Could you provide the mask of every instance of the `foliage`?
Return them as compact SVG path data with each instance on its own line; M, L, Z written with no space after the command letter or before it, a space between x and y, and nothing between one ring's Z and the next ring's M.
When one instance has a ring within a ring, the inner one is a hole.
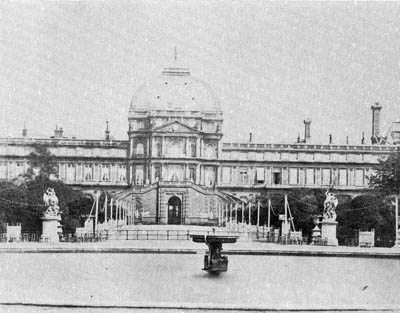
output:
M0 182L0 222L2 227L1 231L4 232L6 223L13 225L19 223L23 224L29 222L31 215L30 209L26 206L26 194L22 188L10 182Z
M370 178L370 186L373 187L376 192L382 195L389 195L400 194L400 151L391 153L386 159L379 160L379 164L374 168L374 174Z
M50 153L46 147L39 145L34 146L35 151L29 155L29 161L30 167L25 176L26 180L24 184L19 184L8 182L4 182L0 183L0 223L21 223L23 232L34 232L41 233L42 227L41 217L47 208L44 204L43 199L43 195L48 187L53 187L59 200L59 206L62 213L62 224L64 233L75 232L75 228L82 225L84 220L84 216L88 214L93 202L90 196L83 194L81 191L75 190L61 181L52 179L57 172L57 168L54 156Z
M323 203L325 199L324 191L320 189L315 189L295 188L297 189L292 189L287 192L288 202L295 226L296 230L302 230L303 236L311 236L312 230L314 228L313 219L313 215L321 215L323 211ZM281 227L281 221L279 221L279 215L284 214L284 194L275 194L268 196L264 195L258 198L261 204L260 219L260 225L267 225L268 213L268 199L271 199L271 204L274 210L271 214L271 226L275 228ZM252 223L256 220L256 216L257 212L253 212Z
M375 229L375 238L393 239L395 235L395 220L393 207L384 198L372 193L361 195L342 203L338 207L338 236L347 237L352 237L357 236L357 231L369 231Z
M30 206L32 211L37 213L33 216L36 218L32 221L32 227L37 231L41 229L41 224L40 217L46 209L43 203L43 194L48 187L54 188L59 201L59 205L62 215L63 232L74 232L76 227L81 225L84 219L83 215L87 214L90 209L92 202L93 201L81 192L76 190L60 181L54 181L42 175L39 175L33 180L27 182L26 197Z
M29 154L28 157L29 163L29 167L25 176L28 180L32 180L37 176L42 176L50 178L57 177L58 169L56 160L54 155L51 154L47 147L39 144L35 144L31 147L35 150Z
M338 238L354 238L359 230L365 231L374 229L376 238L380 238L389 239L394 238L394 212L391 205L384 197L371 193L352 198L348 196L338 196L339 203L336 210L338 223L337 234ZM325 200L325 190L319 189L314 189L296 188L286 192L290 209L292 214L296 230L301 230L304 236L311 236L314 227L313 216L323 214L323 204ZM255 200L260 200L261 205L260 216L260 225L267 225L268 203L269 198L274 210L271 214L271 226L277 228L281 228L281 221L279 221L279 215L284 213L284 194L263 195ZM256 223L257 214L256 210L252 212L252 224Z

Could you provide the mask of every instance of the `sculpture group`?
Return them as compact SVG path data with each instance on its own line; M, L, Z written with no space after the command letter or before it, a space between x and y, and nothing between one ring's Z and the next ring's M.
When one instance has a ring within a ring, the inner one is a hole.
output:
M54 188L49 187L43 195L43 199L46 206L48 206L48 207L44 214L45 217L58 216L59 212L60 214L58 203L58 198L55 193Z
M338 204L338 200L336 196L333 192L329 192L329 190L327 190L325 194L326 196L326 200L325 198L324 205L323 220L328 221L336 221L336 208Z

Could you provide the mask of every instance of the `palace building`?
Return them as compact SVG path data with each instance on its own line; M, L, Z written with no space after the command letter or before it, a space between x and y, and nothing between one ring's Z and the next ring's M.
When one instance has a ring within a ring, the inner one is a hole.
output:
M285 144L264 143L223 143L223 115L218 98L207 84L193 77L187 68L165 68L159 77L145 83L135 94L131 103L128 118L128 140L112 140L107 126L104 140L89 140L64 137L63 128L56 128L54 136L47 138L30 138L25 128L20 138L0 138L0 179L13 180L24 174L29 166L27 157L33 150L35 145L45 145L58 161L58 178L68 184L86 191L106 190L135 203L138 217L141 223L210 225L216 223L218 207L230 200L240 199L246 202L260 194L266 194L298 187L311 188L326 188L333 185L336 191L343 194L356 195L368 188L368 177L380 158L400 149L400 122L394 122L386 138L381 135L379 126L381 106L377 103L372 106L372 131L371 144L350 145L312 144L311 120L305 119L304 139L298 138L297 142Z

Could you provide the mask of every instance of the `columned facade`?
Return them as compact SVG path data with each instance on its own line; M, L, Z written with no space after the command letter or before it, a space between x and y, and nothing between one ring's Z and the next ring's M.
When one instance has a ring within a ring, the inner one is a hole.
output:
M259 194L265 194L297 188L326 188L333 186L335 192L350 195L360 194L368 188L368 179L379 160L394 152L399 151L400 137L400 123L394 122L387 137L381 137L379 131L379 113L382 107L376 103L373 107L373 144L348 145L320 144L311 143L310 119L305 120L305 138L289 144L255 143L222 143L222 133L223 115L218 98L207 84L192 77L190 71L184 68L166 68L160 76L144 84L135 94L131 102L128 119L128 140L110 140L110 132L107 126L104 140L88 140L63 137L63 130L57 128L52 138L29 138L25 128L21 138L0 138L0 180L12 181L22 176L28 170L28 156L38 144L47 147L57 160L58 178L66 183L87 191L98 190L118 191L124 199L134 203L138 223L216 225L219 218L227 214L228 199L241 199L246 202Z

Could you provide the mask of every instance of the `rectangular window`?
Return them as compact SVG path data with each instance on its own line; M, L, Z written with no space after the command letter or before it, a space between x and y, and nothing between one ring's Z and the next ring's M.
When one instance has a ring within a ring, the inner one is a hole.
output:
M289 184L292 185L297 185L298 183L298 169L296 168L289 168Z
M330 185L331 183L331 170L329 169L322 169L322 185Z
M326 162L330 161L330 154L326 153L324 153L320 156L322 156L322 161Z
M196 139L190 139L189 144L190 153L190 157L196 157L196 152L197 148L196 143Z
M156 165L155 167L154 165L154 181L156 181L157 182L161 180L161 167L160 165Z
M92 181L93 179L93 164L89 163L85 163L87 164L84 164L84 172L83 176L85 181Z
M356 169L355 172L355 185L358 186L363 186L364 184L364 173L363 169Z
M126 181L126 166L124 165L119 165L118 168L118 181Z
M196 182L196 168L194 167L190 167L189 170L189 180L192 182Z
M356 158L354 154L348 154L347 157L347 161L354 162Z
M1 161L0 164L0 178L3 179L7 178L7 162Z
M22 162L16 162L16 176L19 176L24 174L24 163Z
M240 169L239 172L239 184L247 184L248 182L248 170L246 169Z
M273 180L275 185L277 185L281 184L282 180L281 177L281 173L279 172L274 172L273 175Z
M223 167L222 170L222 183L227 184L229 184L231 181L231 168L229 167Z
M101 180L104 181L109 181L110 179L110 165L106 164L102 164L101 171Z
M347 170L345 169L339 169L339 185L342 186L346 186L347 184Z
M314 177L314 169L308 168L305 170L306 174L306 185L313 185L315 184Z
M141 185L143 184L144 170L143 166L136 166L135 171L135 184L137 185Z
M75 179L75 165L72 163L68 163L67 166L67 171L66 180L69 181L74 181Z
M264 168L256 168L256 179L257 183L264 183L265 179Z

